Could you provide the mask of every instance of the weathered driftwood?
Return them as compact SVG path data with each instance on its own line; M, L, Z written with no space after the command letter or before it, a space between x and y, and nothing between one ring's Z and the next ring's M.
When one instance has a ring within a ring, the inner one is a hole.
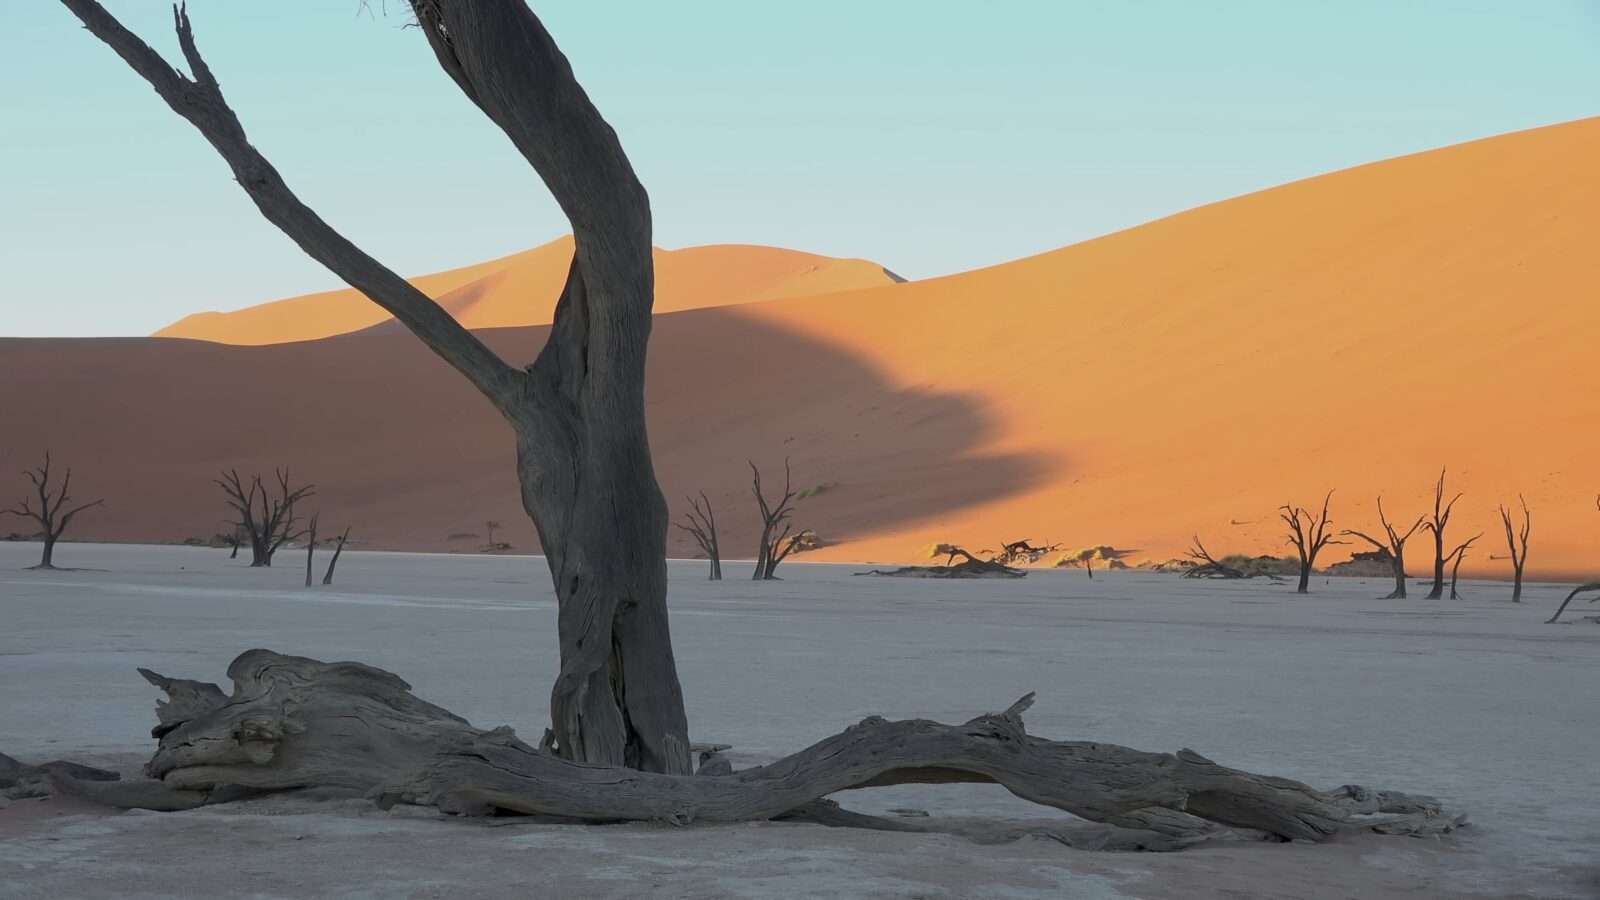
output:
M407 683L389 672L354 662L331 663L251 649L229 666L232 694L205 683L142 673L169 696L157 709L159 747L145 769L153 781L84 786L62 777L63 787L115 805L173 809L237 798L244 792L329 788L365 793L383 805L418 804L460 814L518 813L592 822L661 821L678 824L788 818L900 830L945 830L982 839L1043 832L1074 845L1174 849L1234 828L1279 839L1319 840L1348 829L1431 835L1451 830L1463 820L1444 813L1434 799L1353 787L1321 792L1298 782L1229 769L1189 750L1156 754L1105 743L1052 741L1026 734L1022 721L1031 693L1004 712L955 725L919 720L892 721L873 717L774 763L734 772L717 754L722 745L703 747L701 775L670 775L571 761L521 741L506 727L485 731L411 694ZM901 783L995 783L1028 800L1110 826L1115 830L1048 826L968 826L922 823L914 828L839 811L820 801L839 791Z

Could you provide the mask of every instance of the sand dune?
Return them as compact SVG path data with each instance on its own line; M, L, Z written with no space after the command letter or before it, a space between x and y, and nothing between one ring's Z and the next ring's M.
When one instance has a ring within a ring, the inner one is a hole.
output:
M1600 569L1600 370L1592 360L1599 334L1600 119L1589 119L1377 163L1210 205L1066 249L950 278L661 314L652 344L649 401L657 463L670 500L704 487L722 513L730 555L745 552L755 528L743 460L792 461L799 486L827 488L802 504L798 520L834 542L819 558L908 560L935 539L982 546L1017 537L1140 548L1149 556L1173 556L1198 532L1215 552L1280 550L1277 505L1314 502L1333 487L1338 524L1375 529L1374 496L1396 515L1418 516L1441 464L1464 496L1452 532L1487 534L1464 572L1505 572L1495 507L1524 493L1535 515L1530 573L1547 578ZM520 549L534 541L516 500L509 435L479 398L406 335L380 329L307 343L252 348L166 340L4 341L0 349L11 470L49 446L78 466L81 490L105 494L108 507L82 519L83 538L169 540L216 531L223 505L207 478L216 467L289 465L321 485L324 523L349 521L373 545L432 549L463 548L446 537L498 518ZM513 262L437 289L469 323L497 322L510 291L465 298L467 285L515 275ZM489 331L493 345L526 360L545 333L538 327ZM1409 556L1420 574L1430 551L1419 534Z
M841 259L760 245L713 245L655 252L657 280L656 312L669 312L892 284L900 279L880 265L862 259ZM523 252L471 266L411 279L416 286L438 301L460 321L474 329L548 324L567 274L573 247L570 235ZM229 312L206 312L190 315L156 332L154 336L190 338L237 345L258 345L317 339L381 326L399 327L388 314L351 288L285 299Z

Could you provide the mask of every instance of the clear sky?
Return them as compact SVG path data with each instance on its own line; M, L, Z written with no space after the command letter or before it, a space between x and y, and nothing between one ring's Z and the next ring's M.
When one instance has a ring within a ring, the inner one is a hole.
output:
M1199 3L1188 0L808 0L804 4L732 0L534 0L603 114L614 124L653 198L658 245L752 242L876 260L913 279L982 266L1047 250L1213 200L1384 157L1600 113L1600 2L1329 0ZM239 306L340 285L261 219L209 146L57 2L10 0L0 64L0 238L7 296L0 303L0 335L143 335L189 312ZM193 0L189 7L200 45L251 136L305 201L393 269L412 275L487 259L550 240L567 226L531 171L437 67L420 33L403 27L403 0L371 0L372 15L355 0ZM108 8L176 62L169 8L157 0L110 0Z

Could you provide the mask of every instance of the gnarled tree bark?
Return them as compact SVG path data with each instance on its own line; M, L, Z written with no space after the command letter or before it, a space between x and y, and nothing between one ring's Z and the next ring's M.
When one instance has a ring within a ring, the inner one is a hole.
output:
M643 388L653 293L650 203L614 132L591 103L553 39L522 0L412 0L412 10L439 63L471 101L502 130L537 172L574 227L575 253L546 345L532 364L520 369L505 363L431 299L337 232L294 195L275 168L252 146L197 46L184 8L173 9L179 44L191 72L184 77L93 0L61 1L213 145L262 214L321 264L389 312L474 385L508 421L515 435L522 503L536 528L555 584L562 666L550 698L554 746L569 760L674 773L691 770L687 726L666 616L666 506L653 471L646 433Z
M1226 768L1194 752L1150 753L1105 743L1052 741L1027 734L1022 721L1031 693L1001 714L980 716L957 726L922 720L891 721L873 717L772 764L722 774L670 775L575 762L526 744L505 727L486 731L411 694L407 683L391 673L355 662L332 663L251 649L230 665L231 695L210 684L140 672L169 695L157 708L159 747L145 769L153 781L86 783L58 777L65 789L114 805L174 809L237 798L242 792L334 788L363 793L385 805L410 802L460 814L522 813L591 821L727 822L792 817L845 825L885 826L817 803L838 791L910 783L992 782L1027 800L1141 834L1134 844L1172 850L1221 826L1265 833L1274 838L1319 841L1348 829L1430 835L1452 830L1465 819L1447 814L1430 798L1349 786L1323 792L1296 781Z

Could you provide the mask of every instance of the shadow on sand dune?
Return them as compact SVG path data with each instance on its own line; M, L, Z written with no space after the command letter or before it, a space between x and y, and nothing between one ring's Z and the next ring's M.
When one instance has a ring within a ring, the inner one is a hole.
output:
M0 489L17 490L20 469L48 449L75 469L75 493L107 499L73 529L78 540L171 541L210 536L224 527L223 497L211 481L224 466L251 472L288 464L298 480L316 482L324 530L351 524L362 546L471 550L485 520L498 520L517 552L534 550L536 539L518 501L509 431L485 401L408 335L377 332L293 344L247 347L168 339L0 339L0 422ZM1047 473L1041 459L978 452L992 425L974 398L927 388L901 388L888 383L870 362L731 309L705 309L657 317L651 348L648 399L657 472L677 515L688 493L704 489L716 505L728 556L749 554L757 529L745 459L755 459L779 483L784 457L791 459L797 488L823 489L802 503L797 525L814 528L829 542L848 541L897 524L939 517L1029 488ZM542 346L547 327L483 331L484 338L511 363L524 363ZM674 531L670 551L689 556L687 537Z

